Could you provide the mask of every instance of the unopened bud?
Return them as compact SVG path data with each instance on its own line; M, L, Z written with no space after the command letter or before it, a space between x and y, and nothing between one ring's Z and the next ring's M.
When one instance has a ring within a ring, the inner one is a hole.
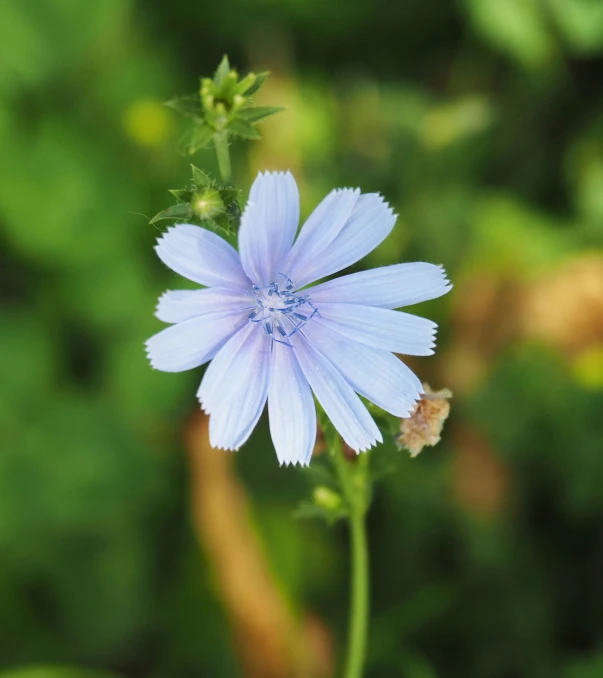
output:
M226 212L226 208L218 190L211 188L207 188L192 196L190 205L193 213L202 220L210 220L222 215Z
M342 503L341 496L336 492L325 486L319 486L314 489L313 496L314 502L319 506L330 511L334 511L340 508Z

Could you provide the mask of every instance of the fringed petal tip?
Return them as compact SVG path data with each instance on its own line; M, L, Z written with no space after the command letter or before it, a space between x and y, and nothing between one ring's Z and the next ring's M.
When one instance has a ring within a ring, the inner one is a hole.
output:
M165 316L165 308L166 302L171 294L175 291L167 290L159 296L154 311L154 316L163 322L168 322L170 321L164 320Z
M442 290L442 295L447 293L452 289L454 285L452 284L446 271L444 265L440 264L441 265L436 265L441 273L441 283L443 283L444 287Z
M353 446L348 443L345 443L358 455L364 453L382 443L383 443L383 436L379 430L379 435L365 445L359 447Z
M305 468L309 467L311 459L306 460L279 460L279 467L282 468L294 467Z
M289 169L285 170L267 170L259 171L256 179L260 177L278 176L283 177L289 177L294 178L290 170Z
M239 451L241 446L234 448L225 447L213 445L210 440L210 447L215 450L221 452L235 453Z
M424 390L422 390L421 393L408 408L407 411L399 416L400 419L407 419L411 417L417 406L421 401L421 397L424 393Z

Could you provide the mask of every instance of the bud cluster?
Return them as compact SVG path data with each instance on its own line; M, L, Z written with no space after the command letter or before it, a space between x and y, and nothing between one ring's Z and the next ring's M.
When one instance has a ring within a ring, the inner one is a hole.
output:
M220 230L227 233L235 232L234 225L240 215L238 200L239 191L231 187L221 187L206 174L192 164L192 179L190 184L181 189L170 190L170 193L178 200L176 204L160 212L151 219L151 224L164 219L177 219L205 226L214 230Z
M262 106L253 106L253 96L259 89L267 78L268 72L256 74L250 73L241 79L236 70L230 68L228 57L224 56L213 78L201 78L199 94L190 96L178 97L167 102L166 105L193 120L193 126L181 140L180 147L184 153L191 155L208 145L216 135L230 135L252 140L256 140L262 138L256 126L263 119L282 110L282 107Z

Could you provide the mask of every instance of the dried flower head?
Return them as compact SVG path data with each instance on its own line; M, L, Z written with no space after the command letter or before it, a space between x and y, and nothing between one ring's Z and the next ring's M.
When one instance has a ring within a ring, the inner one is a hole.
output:
M408 449L412 457L416 457L425 446L433 446L439 442L444 423L449 414L450 408L449 400L452 396L452 392L448 389L443 389L439 391L432 391L428 384L424 382L423 386L424 392L409 418L401 420L401 432L397 439L397 443L401 446Z

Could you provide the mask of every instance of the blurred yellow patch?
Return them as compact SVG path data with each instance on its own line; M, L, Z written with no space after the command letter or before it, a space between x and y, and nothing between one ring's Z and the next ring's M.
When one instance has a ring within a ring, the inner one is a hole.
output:
M148 99L143 99L133 102L126 110L123 117L124 129L129 137L136 143L144 147L155 147L163 144L171 135L173 125L169 114L161 102Z
M580 353L573 362L572 369L575 378L580 384L586 388L596 390L603 389L603 344L599 344Z
M485 97L473 96L458 101L440 105L430 111L426 116L420 131L421 139L426 147L435 150L444 148L460 140L466 139L487 129L493 121L493 110L489 101Z

